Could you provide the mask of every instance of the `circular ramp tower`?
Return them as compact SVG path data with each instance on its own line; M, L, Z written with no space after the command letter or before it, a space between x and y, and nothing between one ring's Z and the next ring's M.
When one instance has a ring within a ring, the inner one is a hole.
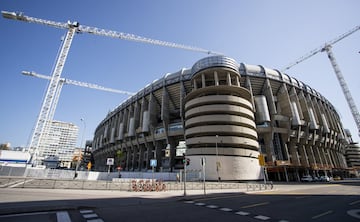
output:
M187 148L186 157L190 159L191 163L187 168L190 169L201 169L201 159L206 158L206 180L258 180L264 178L258 161L259 149L258 138L255 121L252 95L248 89L240 86L240 81L239 64L234 60L230 58L222 56L212 56L199 60L192 68L192 76L191 80L192 90L185 98L185 135Z

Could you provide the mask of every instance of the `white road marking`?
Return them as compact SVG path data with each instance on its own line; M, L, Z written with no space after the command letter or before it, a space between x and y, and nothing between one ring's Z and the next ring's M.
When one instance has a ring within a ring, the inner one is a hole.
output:
M243 216L246 216L250 214L249 212L239 211L235 213L235 214Z
M71 222L70 216L69 216L68 212L64 211L61 211L56 213L57 218L57 222Z
M327 215L333 212L333 211L330 210L330 211L325 212L318 215L312 217L312 219L316 219L323 216Z
M0 215L0 218L15 217L22 216L26 216L41 215L48 214L51 212L35 212L31 213L21 213L17 214L5 215Z
M360 200L356 200L358 201L354 201L350 203L348 204L350 205L354 205L358 203L360 203Z
M83 217L86 219L92 218L96 218L99 216L97 214L93 213L91 214L83 214Z
M184 201L184 203L186 203L191 204L195 202L193 201Z
M104 222L102 219L98 218L99 219L95 219L87 220L87 222Z
M86 214L93 213L93 210L80 210L81 215L82 214Z
M229 208L220 208L221 211L230 212L233 210Z
M360 209L351 209L353 210L349 210L348 209L347 214L358 219L360 219Z
M260 215L253 217L256 219L264 220L268 220L271 218L266 216Z
M31 179L27 180L23 181L25 180L19 180L8 183L1 186L2 187L6 187L13 188L25 183L27 183L32 181L35 179Z
M215 205L214 205L209 205L205 206L208 208L215 209L219 207Z

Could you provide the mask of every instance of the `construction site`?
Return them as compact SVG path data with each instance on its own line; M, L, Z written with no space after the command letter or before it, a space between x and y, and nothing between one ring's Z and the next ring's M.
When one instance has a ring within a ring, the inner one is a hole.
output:
M79 134L79 127L73 124L55 120L54 117L63 86L71 85L125 95L129 97L104 117L95 130L92 143L84 143L84 138L81 139L81 147L86 149L91 158L80 158L85 155L79 152L75 172L82 165L93 171L160 172L200 172L204 180L216 181L261 180L286 181L299 181L303 175L319 176L359 177L360 165L360 148L352 138L350 131L344 126L337 110L330 101L309 85L287 74L290 68L323 52L328 58L344 95L360 136L360 114L332 50L335 44L358 31L359 25L316 48L281 70L268 68L261 65L249 65L211 50L83 25L77 22L59 22L27 16L23 13L2 11L3 18L66 30L66 35L63 40L51 75L40 74L35 71L21 71L24 75L43 79L49 82L35 126L27 150L29 157L26 165L34 167L55 168L72 166L64 164L72 161ZM96 84L61 77L74 37L81 33L196 52L204 54L204 58L193 62L193 66L181 69L174 67L175 72L164 74L161 79L157 79L135 92L110 88ZM84 129L87 124L81 119Z

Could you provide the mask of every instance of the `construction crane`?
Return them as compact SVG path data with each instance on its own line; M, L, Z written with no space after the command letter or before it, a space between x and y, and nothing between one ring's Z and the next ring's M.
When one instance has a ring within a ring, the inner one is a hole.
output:
M68 22L66 23L47 20L27 16L22 13L3 11L1 12L4 18L39 24L67 30L67 32L63 42L53 70L50 82L47 89L35 127L28 150L31 154L31 159L28 161L34 165L37 165L36 158L38 154L38 149L44 130L52 119L54 111L54 99L61 90L59 90L60 79L63 68L65 64L72 41L76 33L86 33L132 41L133 41L169 47L187 50L209 54L219 54L206 49L169 42L153 39L143 37L132 34L125 33L81 25L77 22Z
M103 29L99 28L81 25L77 22L72 22L74 23L68 22L66 23L47 20L32 17L24 15L21 11L20 13L15 12L1 11L4 18L39 24L46 25L56 28L69 30L70 26L74 27L77 33L86 33L115 38L119 38L119 39L139 42L157 45L166 47L170 47L198 52L209 54L218 55L223 55L220 53L208 50L202 48L175 43L154 39L152 39L132 34Z
M130 96L135 95L135 93L121 90L104 87L96 84L89 83L73 80L65 78L60 78L59 82L62 84L65 84L78 86L90 88L104 91L116 93L123 94ZM31 76L48 80L51 80L51 76L40 74L37 73L32 71L22 71L22 74L27 76Z
M333 45L343 39L354 33L359 30L360 30L360 26L356 26L356 27L332 40L326 43L322 46L313 50L309 53L301 57L297 60L286 67L282 70L284 72L289 69L296 65L313 56L320 52L326 52L333 68L335 73L343 92L351 112L356 124L358 130L358 134L360 138L360 115L353 98L341 71L337 63L334 55L332 51L332 45Z
M72 80L64 78L60 78L59 80L59 84L56 90L55 97L54 97L52 106L50 108L49 119L53 119L55 112L60 96L61 91L64 84L74 85L84 87L100 90L115 93L124 94L130 96L135 95L135 93L126 91L109 88L97 85L98 84L87 83L74 80ZM23 75L35 77L44 79L49 80L51 80L51 76L39 74L35 72L31 71L22 71Z

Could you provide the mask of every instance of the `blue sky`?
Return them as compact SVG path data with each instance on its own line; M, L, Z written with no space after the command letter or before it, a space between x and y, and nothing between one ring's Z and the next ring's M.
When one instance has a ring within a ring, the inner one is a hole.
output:
M277 0L270 1L260 0L156 0L150 1L144 0L102 1L88 0L80 1L0 0L0 10L24 12L28 16L63 22L77 21L84 25L140 35L146 37L195 46L220 52L246 64L262 65L269 68L281 69L301 56L355 27L360 24L360 0L303 0L299 1ZM50 74L55 61L61 38L66 31L51 27L0 18L0 72L1 76L0 89L1 112L0 119L0 143L10 142L13 147L27 145L36 121L47 86L46 80L21 75L21 71L28 70L43 74ZM152 81L168 73L175 72L184 67L190 67L198 60L208 55L205 54L86 34L75 35L63 72L62 77L96 84L112 88L136 92ZM80 137L85 130L85 139L92 139L95 128L107 113L128 97L128 96L75 86L64 85L55 116L56 120L71 122L80 127ZM355 141L359 141L355 124L338 82L326 54L321 53L290 69L287 73L309 85L323 95L337 108L345 127L351 130ZM357 106L360 107L360 30L333 46L333 51ZM81 121L81 117L85 120L86 129Z

